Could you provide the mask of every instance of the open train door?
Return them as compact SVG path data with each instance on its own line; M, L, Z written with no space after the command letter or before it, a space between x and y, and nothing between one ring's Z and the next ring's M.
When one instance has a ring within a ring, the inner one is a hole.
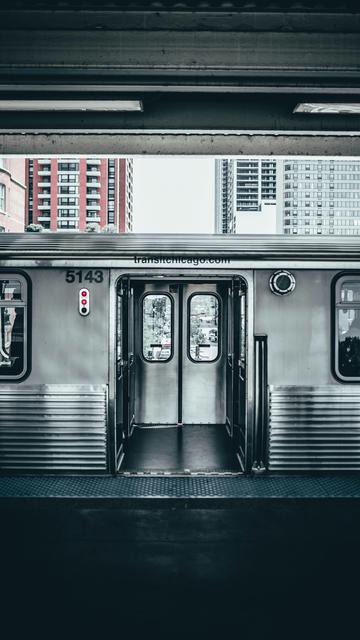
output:
M246 364L245 356L246 334L245 314L246 310L246 284L240 277L234 277L228 289L227 304L227 351L226 374L227 381L226 388L226 418L227 426L233 441L242 469L245 470L246 432Z
M129 278L123 278L118 282L117 293L117 390L116 394L117 402L116 412L117 418L116 422L117 462L117 466L120 466L123 450L124 443L131 433L134 421L134 408L135 396L134 389L135 379L134 334L135 330L134 325L134 292Z

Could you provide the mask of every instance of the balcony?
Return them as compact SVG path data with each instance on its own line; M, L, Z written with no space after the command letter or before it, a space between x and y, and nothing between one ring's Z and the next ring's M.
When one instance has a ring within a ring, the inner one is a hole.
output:
M101 220L101 216L99 215L94 216L92 215L88 215L87 213L86 217L86 221L89 222L100 222Z
M97 169L92 169L88 167L87 168L86 172L87 176L100 176L101 174L101 172Z
M37 217L37 219L39 222L44 221L49 221L51 216L49 211L46 215L46 212L42 212L42 215Z
M101 208L100 205L96 204L87 204L86 207L86 209L95 210L93 209L98 210L100 211Z
M48 181L42 181L37 183L38 187L49 187L51 185L51 181L50 180Z
M46 204L42 203L44 204L39 204L37 208L39 209L37 210L49 210L50 206L50 204Z
M38 193L38 198L41 199L49 199L51 194L49 193Z
M87 193L86 195L88 199L100 199L100 194L98 193Z
M52 174L51 173L51 168L45 168L44 166L44 168L39 171L38 170L38 175L43 176Z
M50 165L50 159L38 159L38 164L41 165Z
M99 165L101 164L101 160L99 159L88 159L87 161L87 165Z

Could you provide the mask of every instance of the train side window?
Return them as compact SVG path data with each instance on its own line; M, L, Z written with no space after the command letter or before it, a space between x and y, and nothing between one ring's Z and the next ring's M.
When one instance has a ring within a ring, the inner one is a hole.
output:
M336 367L336 373L343 379L360 380L360 277L352 277L343 277L337 282L336 295L336 346L337 350Z
M171 297L167 294L147 294L143 297L142 304L142 326L143 330L142 353L144 359L149 362L166 362L170 360L172 356L173 337L173 307Z
M27 368L27 356L26 352L27 332L27 284L25 279L21 276L17 274L8 274L0 273L0 379L17 379L22 378Z
M213 362L219 357L219 300L217 296L213 294L194 294L189 298L188 309L189 322L188 339L188 353L191 360L195 362Z

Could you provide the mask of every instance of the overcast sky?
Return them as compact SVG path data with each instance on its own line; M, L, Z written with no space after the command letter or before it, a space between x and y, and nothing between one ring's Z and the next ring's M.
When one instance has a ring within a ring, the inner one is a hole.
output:
M213 158L205 158L179 157L154 157L134 158L134 232L143 233L214 233L214 190L215 162Z

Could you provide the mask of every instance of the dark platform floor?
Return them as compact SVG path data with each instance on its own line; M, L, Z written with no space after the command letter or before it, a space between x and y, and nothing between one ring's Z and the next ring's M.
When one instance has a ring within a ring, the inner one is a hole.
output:
M358 579L360 572L360 475L337 475L308 476L152 477L81 477L9 476L0 478L0 558L2 589L1 604L1 628L4 639L53 639L128 637L132 640L239 638L246 640L292 638L311 639L357 637L359 628Z
M225 426L221 425L185 425L181 427L146 428L140 427L135 428L134 432L127 445L125 456L120 471L158 471L181 472L185 470L193 471L211 472L234 471L241 472L240 465Z

